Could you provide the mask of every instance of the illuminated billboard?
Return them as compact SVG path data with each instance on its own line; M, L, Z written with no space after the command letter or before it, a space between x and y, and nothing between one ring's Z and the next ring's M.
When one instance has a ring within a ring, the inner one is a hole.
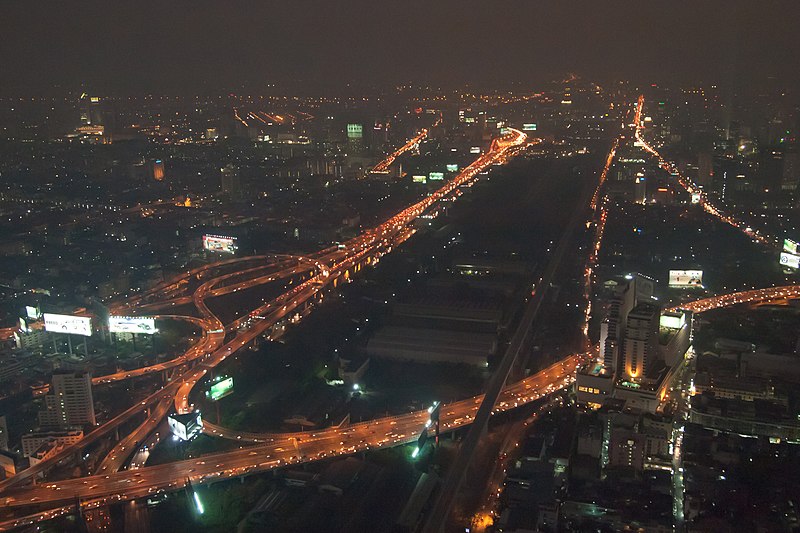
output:
M214 401L216 401L233 393L233 377L225 377L211 385L210 389L206 393L206 397Z
M27 318L35 320L41 317L41 314L38 308L39 307L30 306L26 306L25 309Z
M536 131L538 127L536 123L524 123L523 126L523 131Z
M699 270L669 270L669 287L702 287L702 279L703 271Z
M416 183L420 183L424 184L427 183L427 177L424 175L415 175L413 176L412 177L412 182Z
M45 330L49 332L73 334L88 336L92 336L91 318L76 316L45 313L43 314Z
M428 179L432 181L440 181L444 180L444 173L440 172L430 172L428 176Z
M480 154L481 152L481 148L478 146L474 146L470 148L470 153L473 154Z
M800 255L797 255L785 252L780 253L780 264L783 266L795 269L800 269Z
M189 441L201 433L203 428L203 424L200 412L195 412L184 414L172 414L168 416L168 424L171 431L175 438L184 441Z
M460 167L456 164L447 164L446 167L447 172L457 172L459 168Z
M661 315L660 318L659 324L661 328L677 329L681 329L686 323L687 319L686 314L681 312L668 312Z
M363 138L363 126L360 124L347 124L347 137L351 139Z
M149 334L153 334L157 332L155 325L155 319L148 317L138 317L112 316L109 319L109 331L116 333Z
M237 239L234 237L221 236L207 234L203 236L203 249L213 252L235 254L238 248Z
M783 241L783 250L780 256L780 263L782 266L794 269L800 269L800 254L798 251L798 243L788 238Z
M701 194L699 193L692 193L691 196L691 203L694 204L699 204L701 201Z

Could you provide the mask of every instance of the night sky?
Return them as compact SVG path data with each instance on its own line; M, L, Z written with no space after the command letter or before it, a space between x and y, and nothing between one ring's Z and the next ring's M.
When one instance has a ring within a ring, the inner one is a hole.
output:
M104 2L92 1L35 2L5 1L0 18L0 93L44 92L55 85L71 89L82 86L118 92L179 91L192 93L293 80L333 87L350 83L360 86L413 81L458 88L466 83L504 88L513 83L535 84L570 71L603 81L625 78L640 83L672 81L758 84L771 75L790 85L800 82L800 1L589 1L575 2L534 0L322 1L166 1Z

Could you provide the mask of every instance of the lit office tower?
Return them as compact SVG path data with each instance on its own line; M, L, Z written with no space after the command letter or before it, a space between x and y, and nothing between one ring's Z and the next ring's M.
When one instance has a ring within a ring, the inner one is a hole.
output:
M363 131L363 124L352 124L347 124L347 148L349 155L353 155L360 154L364 151L365 147Z
M713 155L708 152L703 152L698 155L698 171L696 183L706 189L708 189L711 185L713 174Z
M238 167L232 164L229 164L221 169L221 186L223 193L227 194L232 199L239 199L242 193L240 176Z
M614 293L607 316L601 324L600 347L600 353L604 366L612 373L620 367L620 361L624 330L630 313L639 303L652 301L654 287L654 281L639 274L634 274L627 277L614 288Z
M156 181L163 181L165 176L164 169L164 162L160 159L155 159L151 161L152 178Z
M658 357L658 343L660 308L652 303L642 302L635 306L628 314L622 346L622 364L617 373L619 379L635 380L644 376L652 364Z
M84 93L80 99L80 125L85 126L91 125L94 126L100 126L105 125L104 115L102 109L101 97L91 97Z
M647 190L647 182L643 172L638 172L635 177L634 202L641 204L646 204L647 195L646 197Z
M782 179L781 186L783 190L796 190L800 181L800 161L795 147L790 151L786 151L783 158Z
M6 416L0 415L0 450L8 451L8 432L6 420Z
M39 412L39 422L42 427L69 427L87 425L95 425L96 421L92 393L91 373L65 373L53 375L51 393L45 396L45 409Z

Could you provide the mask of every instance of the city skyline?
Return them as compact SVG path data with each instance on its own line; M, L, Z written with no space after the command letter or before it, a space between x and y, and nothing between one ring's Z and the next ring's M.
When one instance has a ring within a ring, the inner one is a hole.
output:
M0 242L0 531L51 533L265 531L281 533L581 533L588 531L799 531L800 519L800 106L796 2L546 2L542 1L394 3L111 4L9 5L0 24Z

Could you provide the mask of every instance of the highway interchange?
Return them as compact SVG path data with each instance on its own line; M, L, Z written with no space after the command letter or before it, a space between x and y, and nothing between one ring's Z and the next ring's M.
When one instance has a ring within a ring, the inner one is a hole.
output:
M372 264L414 234L413 221L422 213L492 165L499 164L529 142L521 131L510 129L510 133L492 143L492 148L434 193L393 216L384 223L339 246L330 247L309 257L264 256L234 259L200 267L111 309L132 314L193 303L201 317L156 313L157 318L188 321L203 331L199 341L176 359L149 367L95 378L96 385L172 370L174 378L154 393L89 433L79 445L68 447L51 458L0 483L0 501L5 509L21 513L0 523L1 531L75 512L77 500L84 510L182 488L188 483L202 484L306 462L416 441L429 415L426 410L315 432L275 434L237 432L207 423L208 434L241 441L242 448L164 464L122 470L139 443L147 442L170 411L189 412L193 409L188 396L198 383L221 362L260 336L268 336L273 328L321 297L325 288L347 279L364 265ZM575 372L591 355L578 354L567 357L534 375L504 387L491 413L509 410L559 390L571 383ZM117 443L100 464L100 473L86 477L27 485L23 483L116 430L121 425L144 415L144 422ZM281 280L291 287L279 296L224 326L205 303L206 299ZM699 300L680 306L698 313L731 305L800 298L800 286L766 288ZM471 424L483 399L480 395L441 406L442 430L447 431ZM186 294L193 282L206 278L191 294ZM160 302L153 301L161 294L171 296ZM227 268L249 267L228 272ZM604 170L609 169L613 151ZM227 332L232 338L225 342Z

